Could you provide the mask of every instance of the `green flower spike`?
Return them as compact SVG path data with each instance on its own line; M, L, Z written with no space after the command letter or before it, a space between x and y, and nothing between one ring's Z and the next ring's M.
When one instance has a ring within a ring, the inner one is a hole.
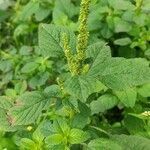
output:
M84 61L85 57L85 52L87 48L88 42L89 33L87 27L87 22L89 11L90 0L82 0L81 5L79 20L80 25L79 26L78 32L79 32L77 44L77 53L78 59L80 62Z
M74 55L72 53L71 49L69 45L67 34L64 33L62 37L64 50L65 56L66 56L69 68L70 71L72 75L77 75L78 73L78 65L76 64L78 64L74 57Z

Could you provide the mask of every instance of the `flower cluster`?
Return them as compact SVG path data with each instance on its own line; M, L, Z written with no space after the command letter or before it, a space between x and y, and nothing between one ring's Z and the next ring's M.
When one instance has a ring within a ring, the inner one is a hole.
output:
M81 7L79 19L79 23L80 23L78 31L77 46L76 45L77 54L73 55L69 45L68 38L66 34L64 34L62 40L63 38L63 43L65 55L66 56L69 68L72 75L77 75L81 73L82 72L88 72L81 69L87 70L87 65L84 66L83 63L84 60L86 56L85 57L85 52L87 48L88 42L89 33L87 27L87 22L89 11L90 0L82 0L81 5Z

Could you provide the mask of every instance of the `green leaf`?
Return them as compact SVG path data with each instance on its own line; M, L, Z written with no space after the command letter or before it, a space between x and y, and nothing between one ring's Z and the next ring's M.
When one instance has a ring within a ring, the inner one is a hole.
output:
M47 16L51 13L51 9L47 8L42 8L44 7L39 6L38 10L35 12L35 17L37 21L41 21L47 17L49 17Z
M7 115L7 111L11 108L13 104L11 99L5 96L1 96L0 99L0 123L1 121L0 126L0 130L5 131L10 127L10 125L9 121L11 121Z
M102 83L103 83L107 86L113 89L117 89L119 90L124 89L130 87L141 85L150 81L150 69L148 63L143 59L131 59L115 58L105 64L103 65L107 66L103 71L99 77L100 77Z
M38 68L36 67L40 66L35 62L27 62L29 63L25 64L21 70L22 73L28 73L32 72Z
M150 84L146 84L138 88L138 92L141 96L146 97L150 97Z
M134 9L134 6L130 1L122 0L117 1L119 0L108 0L109 5L111 6L116 10L129 10L127 9L131 10Z
M71 95L75 97L80 100L80 101L85 102L89 95L93 93L93 92L97 92L101 89L101 85L100 82L93 78L86 76L74 76L70 78L65 82L64 86L66 91Z
M121 19L122 18L115 17L114 20L115 27L115 31L116 33L125 32L129 32L132 28L131 24Z
M37 87L44 85L45 85L46 82L49 78L49 74L46 70L46 72L42 73L44 72L39 73L30 79L29 84L30 87L34 89Z
M18 98L14 107L11 108L8 113L9 117L13 119L12 120L11 124L14 125L27 125L35 122L42 113L42 110L44 110L48 108L50 103L50 98L45 96L43 93L34 91L35 92L27 92L22 95L19 97Z
M4 72L7 72L11 70L13 66L12 62L9 60L3 60L5 61L0 61L0 70Z
M64 134L66 134L70 131L70 127L68 126L67 121L63 118L58 118L58 119L54 121L53 126L53 132Z
M27 87L27 83L24 79L24 81L19 82L15 84L15 89L16 93L21 94L22 94L26 91Z
M36 145L35 142L27 138L22 138L20 144L21 149L29 150L34 149L36 149Z
M63 135L59 134L55 134L48 136L45 140L45 141L48 146L53 146L51 145L55 146L53 145L58 145L62 143L64 138Z
M121 38L114 41L115 46L116 45L124 46L130 44L132 42L130 38Z
M90 141L89 145L88 143L88 148L91 150L122 150L121 146L115 142L109 139L100 138L98 139L97 139Z
M60 97L61 95L61 90L59 86L54 84L54 85L49 86L44 89L44 93L48 96L53 97Z
M115 94L123 104L127 107L134 107L136 101L137 95L136 89L130 88L128 89L123 90L125 91L115 91Z
M106 23L101 30L101 33L104 38L108 39L113 36L113 32L112 32L110 28L109 30L109 27Z
M90 123L89 120L90 120L91 112L90 108L84 103L83 103L79 101L78 105L79 113L76 113L72 119L71 122L71 126L72 128L76 128L83 129L86 125Z
M39 46L41 50L41 53L43 56L56 57L62 56L63 52L63 47L61 41L63 40L61 39L63 34L66 33L68 36L69 44L72 50L76 50L75 49L76 42L74 33L68 29L64 27L51 25L49 24L41 24L39 27Z
M143 13L137 15L135 15L133 19L134 22L140 27L142 27L146 25L146 23L147 15Z
M79 129L71 129L69 137L69 143L72 144L79 144L84 142L89 139L89 134L88 133L83 131Z
M124 125L125 127L131 135L136 135L134 134L138 135L145 136L144 134L146 133L144 122L143 120L135 116L129 114L125 117L124 121Z
M100 112L105 112L107 110L112 108L118 104L118 100L117 97L110 94L106 94L100 97L96 100L91 102L90 105L91 110L92 114L96 114Z
M90 69L88 73L89 76L98 76L100 81L105 85L110 88L116 90L123 90L127 88L136 86L141 85L150 81L150 72L149 63L144 59L138 58L134 59L116 58L112 58L105 61L103 63L99 63L99 65L93 65Z
M39 8L39 2L35 1L31 1L26 5L25 5L19 15L19 20L25 21L34 14L36 13L36 12Z
M77 8L78 7L75 7L71 1L72 0L56 0L54 9L53 10L53 20L55 24L59 25L61 21L63 24L64 20L63 22L64 16L68 22L68 18L70 18L70 19L75 15L78 13Z
M149 150L150 146L150 140L146 138L138 136L130 135L131 136L125 135L113 135L111 139L116 142L120 145L121 145L122 149L123 150L127 150L125 149L132 150Z
M90 68L93 69L97 66L98 66L102 63L106 61L111 58L111 51L109 46L108 46L103 42L100 42L93 44L89 46L86 52L87 58L93 57L92 58L93 60L91 65ZM91 72L93 71L92 69Z

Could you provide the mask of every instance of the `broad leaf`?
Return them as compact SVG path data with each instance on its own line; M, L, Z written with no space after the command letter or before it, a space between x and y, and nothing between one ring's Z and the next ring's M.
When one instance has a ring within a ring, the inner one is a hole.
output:
M100 139L97 139L90 141L89 145L88 143L88 148L91 150L122 150L121 146L115 142L111 140L102 138L98 138Z
M72 51L76 49L75 48L76 42L74 33L68 29L64 27L51 25L49 24L41 24L39 27L39 46L41 50L42 55L48 57L46 56L53 57L57 57L62 56L63 52L62 37L62 36L65 32L68 36L69 44L72 50Z
M130 10L134 9L134 6L130 1L122 0L117 1L119 0L108 0L109 5L115 9L116 11L116 9L121 10L126 10L130 9Z
M93 65L90 69L88 73L89 76L99 76L100 81L110 88L112 89L119 90L123 90L123 89L139 85L141 85L150 81L150 72L149 63L143 59L138 58L136 59L115 58L114 58L112 58L105 61L103 63L99 63L99 65ZM101 62L100 59L99 61Z
M134 107L136 101L137 95L136 89L132 88L128 88L130 89L126 89L123 91L115 91L116 96L117 96L122 103L127 107Z
M35 1L31 1L26 5L24 6L19 16L19 20L24 21L25 21L34 14L36 13L39 8L39 2Z
M22 138L20 142L20 145L21 149L31 150L32 149L36 149L37 147L36 148L36 143L30 139L26 138Z
M53 19L54 23L58 25L58 24L62 24L62 26L64 22L65 24L65 21L68 21L68 18L71 18L78 13L77 9L76 8L71 1L72 0L56 0L54 9L53 10Z
M69 143L72 144L79 144L84 142L89 139L89 134L88 133L83 131L79 129L71 129L69 137Z
M59 86L54 84L54 85L49 86L44 89L44 93L48 96L55 97L61 97L61 90Z
M10 98L3 96L1 96L0 99L0 123L1 121L0 126L0 130L4 130L3 131L7 130L10 126L9 120L10 121L11 121L7 115L7 111L11 108L13 103L12 103Z
M89 46L86 52L87 54L87 58L93 57L92 58L92 62L90 71L93 72L91 69L93 69L100 65L102 63L106 61L111 58L111 51L109 47L103 42L99 42L97 43L96 43L92 45Z
M125 32L129 32L132 28L131 24L125 21L118 17L115 17L114 19L115 31L116 33Z
M52 146L61 144L63 142L63 138L65 138L60 134L55 134L48 136L45 140L45 141L48 146Z
M150 97L150 84L146 84L138 88L138 92L141 96L146 97Z
M91 115L91 110L90 109L86 104L79 101L78 107L79 109L79 113L76 113L72 119L71 123L71 127L73 128L77 128L82 129L88 124L90 123L89 120L89 119Z
M89 95L93 93L94 92L99 92L97 91L101 90L101 86L100 82L93 78L86 76L74 76L70 78L65 82L65 88L67 92L71 95L75 97L83 102L85 102Z
M8 113L9 117L13 119L12 120L11 124L14 125L27 125L35 122L42 113L42 110L44 110L49 107L50 102L50 98L47 97L40 92L36 92L37 91L33 92L27 92L21 96L20 96L16 102L15 106L10 109Z
M146 137L148 133L146 133L144 122L142 119L135 116L129 114L129 115L126 116L124 120L124 125L125 127L131 135L135 135L133 134L144 136L146 135Z
M115 58L102 65L103 70L100 75L100 80L107 86L113 89L124 89L130 87L141 85L150 81L150 71L149 64L144 61L146 60L142 59L127 59L119 58ZM105 65L105 69L104 67Z
M42 72L39 73L33 77L31 79L29 82L29 86L34 89L39 86L45 85L46 82L49 78L49 72L45 71L44 73Z
M91 110L92 114L97 114L95 113L103 112L114 107L114 106L118 104L118 100L117 97L110 94L106 94L100 97L96 100L91 102L90 105Z
M130 44L132 42L130 38L121 38L114 41L115 46L116 45L124 46Z
M116 142L120 145L121 145L122 149L123 150L128 150L126 149L131 150L149 150L150 146L150 140L146 138L138 136L130 135L131 136L125 135L113 135L111 139Z
M35 70L35 68L36 70L39 65L35 62L27 62L29 63L25 64L21 70L22 73L29 73Z

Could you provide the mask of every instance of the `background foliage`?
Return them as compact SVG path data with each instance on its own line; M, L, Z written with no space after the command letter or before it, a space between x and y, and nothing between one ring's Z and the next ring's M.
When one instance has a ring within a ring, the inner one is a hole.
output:
M83 68L82 69L81 75L72 77L69 72L69 68L65 57L63 45L61 42L63 32L68 33L69 45L75 55L76 38L79 24L78 19L81 0L0 0L0 149L17 150L17 149L30 150L55 149L53 150L81 149L100 150L98 149L123 150L149 150L150 146L150 72L149 64L150 60L150 0L91 0L90 13L88 19L89 41Z

